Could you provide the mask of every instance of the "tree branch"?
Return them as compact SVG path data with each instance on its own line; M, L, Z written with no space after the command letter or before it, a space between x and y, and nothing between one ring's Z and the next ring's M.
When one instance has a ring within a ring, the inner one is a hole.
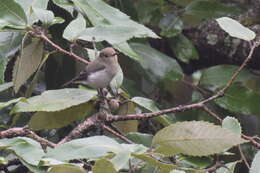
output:
M0 131L0 138L8 138L18 136L25 136L33 139L40 143L40 144L54 148L57 145L51 142L46 139L39 136L37 134L30 130L26 127L21 127L23 128L17 127L16 128L12 128L2 131Z

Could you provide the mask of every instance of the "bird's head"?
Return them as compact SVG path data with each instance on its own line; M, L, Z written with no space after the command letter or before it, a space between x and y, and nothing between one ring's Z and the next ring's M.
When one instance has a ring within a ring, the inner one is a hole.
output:
M118 52L116 52L112 47L109 47L102 49L99 54L99 56L102 60L103 61L107 62L110 61L116 61L117 63L117 56Z

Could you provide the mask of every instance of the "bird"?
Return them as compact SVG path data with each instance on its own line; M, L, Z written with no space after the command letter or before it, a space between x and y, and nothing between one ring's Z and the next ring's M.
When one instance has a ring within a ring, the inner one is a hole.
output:
M111 47L107 47L107 48L102 49L99 54L95 59L94 61L90 62L82 72L76 77L63 85L64 86L65 86L71 83L79 83L90 87L96 89L101 89L107 87L118 72L118 65L119 67L118 60L118 56L117 58L118 53Z

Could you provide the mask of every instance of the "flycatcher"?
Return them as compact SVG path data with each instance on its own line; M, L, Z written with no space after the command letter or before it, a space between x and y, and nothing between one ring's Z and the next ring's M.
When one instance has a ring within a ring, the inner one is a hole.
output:
M101 50L98 57L88 65L86 66L85 70L82 71L79 76L70 81L65 84L66 85L69 83L75 82L79 83L98 89L107 87L116 74L118 70L118 61L117 54L118 54L112 47L108 47Z

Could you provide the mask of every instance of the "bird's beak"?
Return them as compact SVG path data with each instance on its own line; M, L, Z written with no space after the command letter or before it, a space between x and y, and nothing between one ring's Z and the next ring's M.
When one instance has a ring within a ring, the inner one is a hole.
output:
M117 52L112 55L113 56L118 55L120 53Z

